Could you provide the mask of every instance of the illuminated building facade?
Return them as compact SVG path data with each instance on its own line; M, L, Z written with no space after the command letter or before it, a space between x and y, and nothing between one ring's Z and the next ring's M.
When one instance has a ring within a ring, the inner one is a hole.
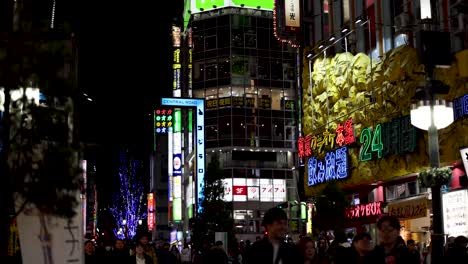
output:
M205 98L205 123L207 164L214 156L218 158L224 172L225 194L224 201L233 202L233 216L240 239L250 239L263 231L260 225L263 214L267 209L289 201L297 200L297 187L295 178L297 126L297 106L296 102L297 78L296 63L297 51L280 42L275 38L273 30L273 2L254 8L233 5L220 8L213 8L207 11L193 9L189 26L193 35L192 66L192 79L193 98ZM292 219L300 219L300 206L291 206L288 210ZM292 223L292 232L299 232L299 223Z

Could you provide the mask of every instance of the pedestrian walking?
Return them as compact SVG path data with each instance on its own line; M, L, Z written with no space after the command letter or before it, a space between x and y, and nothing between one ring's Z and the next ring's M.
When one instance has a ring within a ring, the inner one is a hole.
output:
M262 223L266 231L266 236L262 239L257 241L252 245L247 254L246 259L246 264L258 264L262 263L275 264L292 264L303 263L302 254L296 245L291 245L285 242L286 235L288 231L288 221L286 213L282 209L274 207L268 210L265 214Z

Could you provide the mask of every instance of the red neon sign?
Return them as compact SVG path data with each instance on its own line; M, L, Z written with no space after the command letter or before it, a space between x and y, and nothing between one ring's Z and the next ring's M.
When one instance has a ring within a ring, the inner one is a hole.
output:
M233 186L233 194L236 195L247 195L247 186Z
M354 219L359 218L373 216L378 216L382 214L381 207L381 203L383 202L371 202L373 203L364 204L353 206L346 208L346 217L350 219Z
M149 230L153 230L154 228L155 220L155 216L154 212L149 212L148 215L148 228Z
M148 193L147 197L148 209L148 214L147 212L148 218L147 216L148 228L149 230L153 230L154 229L155 219L155 215L154 210L155 206L154 195L153 193Z
M335 144L340 147L354 143L355 141L353 122L352 118L350 118L343 124L338 124L334 134L327 131L313 136L309 135L304 137L299 137L297 142L298 146L298 154L299 158L310 157L314 153L322 153L326 147L333 149Z

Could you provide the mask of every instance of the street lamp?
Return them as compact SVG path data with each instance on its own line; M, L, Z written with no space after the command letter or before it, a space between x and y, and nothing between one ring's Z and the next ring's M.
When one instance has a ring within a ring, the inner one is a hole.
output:
M430 166L432 168L438 168L440 164L439 155L439 150L438 129L442 129L450 125L454 120L452 103L450 103L440 99L434 99L434 92L429 90L429 100L421 100L412 105L410 113L411 120L411 124L416 127L428 131L428 147ZM431 254L433 263L438 263L442 260L444 247L442 210L440 185L434 185L431 187L432 199L433 221L433 232L431 236L432 252Z

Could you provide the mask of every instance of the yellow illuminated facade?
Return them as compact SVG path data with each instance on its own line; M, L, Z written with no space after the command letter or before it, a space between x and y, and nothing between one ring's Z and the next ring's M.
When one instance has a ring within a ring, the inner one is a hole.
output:
M317 58L312 63L312 86L309 82L309 63L305 56L303 68L303 118L302 123L304 136L315 135L328 131L335 131L337 124L342 123L349 118L353 119L356 143L349 147L348 163L351 177L338 183L342 187L349 187L383 181L417 172L427 168L429 164L427 149L427 133L417 130L416 150L408 154L386 156L380 159L374 158L368 161L359 161L359 153L362 145L359 139L362 130L367 127L375 128L377 124L387 122L395 118L409 115L411 102L417 88L424 85L424 66L418 62L417 50L405 45L386 52L379 62L369 60L368 56L362 53L354 55L350 53L341 53L329 58ZM460 159L459 148L468 145L468 138L464 129L468 124L468 119L457 119L451 126L439 131L440 153L441 165L447 165L456 160ZM450 102L455 98L468 93L467 81L463 62L456 58L465 58L466 50L456 55L451 68L435 70L436 79L441 81L450 86L449 94L441 96ZM310 197L319 192L326 184L308 187L307 176L307 159L306 157L304 180L306 195ZM303 54L307 55L310 51L306 49ZM375 104L371 99L375 98Z

